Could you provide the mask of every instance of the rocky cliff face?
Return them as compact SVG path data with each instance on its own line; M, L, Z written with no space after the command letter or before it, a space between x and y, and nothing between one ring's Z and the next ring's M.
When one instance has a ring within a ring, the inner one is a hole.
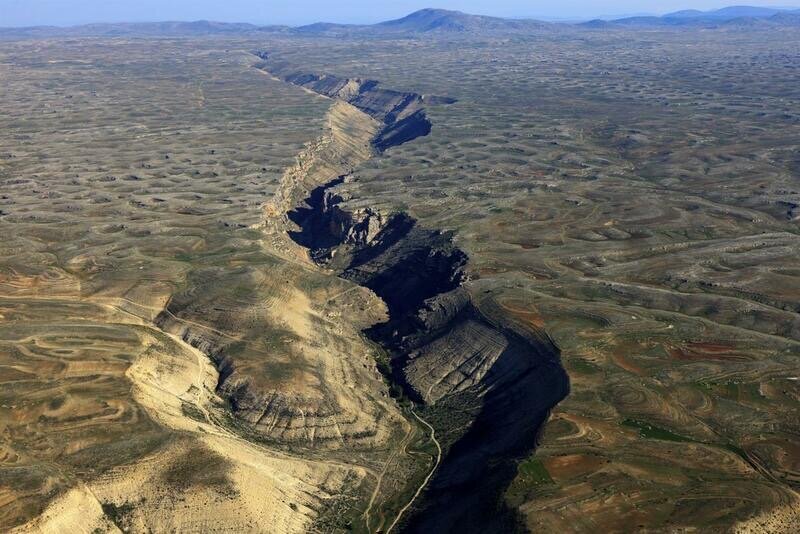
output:
M517 529L516 515L503 504L502 493L515 475L518 461L530 454L550 409L568 393L568 380L560 364L559 349L542 329L510 319L490 294L479 293L466 279L467 255L454 244L452 233L425 227L405 212L388 213L368 207L349 208L344 175L333 176L308 191L306 198L289 208L287 232L293 241L307 249L311 258L318 264L338 273L341 277L368 288L386 304L389 319L363 331L391 355L390 380L419 405L417 409L434 427L443 449L442 461L422 496L398 526L409 532L497 532ZM376 81L306 73L260 53L261 68L286 81L349 104L378 121L380 126L369 141L376 153L428 134L432 128L423 109L427 99L418 94L381 89Z
M379 81L357 78L344 78L328 74L308 73L289 64L272 60L267 52L259 51L254 53L264 61L258 66L289 83L300 86L327 97L347 102L385 125L372 140L373 147L380 152L389 148L429 134L431 130L431 124L424 111L425 97L417 93L392 90L379 87ZM453 99L436 99L440 103L454 103Z
M285 234L292 226L285 213L305 198L318 183L342 174L374 153L370 143L381 126L375 120L345 102L335 102L328 111L321 136L309 143L285 171L279 187L263 209L264 219L259 242L250 244L241 258L228 255L230 242L219 242L218 253L192 259L192 268L181 287L177 288L156 321L160 328L183 339L212 358L220 374L215 392L226 401L231 416L224 423L252 438L299 453L322 450L382 451L405 424L398 409L385 395L386 385L374 366L374 347L365 341L360 330L385 316L385 306L374 294L315 269L297 256L305 254ZM356 216L338 211L331 219L351 242L367 237L376 223L366 222L363 232ZM331 305L332 296L342 294L346 297Z
M501 494L516 472L516 462L531 452L539 430L551 408L568 393L568 380L560 365L558 349L544 331L509 320L490 295L473 295L465 274L468 256L455 245L449 233L425 228L406 213L383 214L366 208L348 212L335 188L343 182L340 178L313 190L305 205L289 215L301 230L291 235L296 242L308 248L312 258L346 278L374 291L388 306L389 320L364 331L392 354L391 379L403 386L406 395L423 406L422 412L436 419L436 431L451 436L443 461L416 509L403 524L407 532L453 531L480 532L490 529L509 530L517 527L513 512L503 508ZM463 429L452 428L454 421L467 424Z

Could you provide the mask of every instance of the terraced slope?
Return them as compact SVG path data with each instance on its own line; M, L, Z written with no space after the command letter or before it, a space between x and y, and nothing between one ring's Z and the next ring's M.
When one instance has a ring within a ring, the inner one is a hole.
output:
M213 358L220 371L219 393L230 403L233 414L262 438L277 445L329 449L382 446L393 436L398 414L380 398L381 383L373 369L371 351L359 337L359 330L382 317L383 307L367 292L349 292L346 308L340 309L331 303L336 294L355 289L341 281L317 271L279 241L273 243L268 232L263 249L268 255L253 250L237 267L197 261L187 283L188 291L176 293L156 321L162 329L178 335ZM368 117L363 119L344 106L333 106L326 117L328 131L301 153L298 165L289 168L265 213L269 220L258 225L272 233L275 222L270 217L282 202L290 202L305 181L312 181L318 173L338 172L370 153L368 141L376 129ZM373 390L342 387L350 383L371 383Z

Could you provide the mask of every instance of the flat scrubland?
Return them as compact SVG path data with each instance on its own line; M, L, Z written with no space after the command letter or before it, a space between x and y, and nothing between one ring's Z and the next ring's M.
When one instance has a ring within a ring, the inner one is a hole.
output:
M316 267L264 217L286 177L353 173L337 190L348 207L407 212L428 227L455 231L455 243L468 254L469 291L491 296L509 316L546 331L559 346L572 391L553 411L532 457L523 460L504 497L531 530L734 529L789 531L798 524L800 369L800 181L800 31L728 31L565 31L538 37L381 40L284 37L164 40L112 39L3 42L0 51L0 368L0 529L22 525L64 530L78 522L103 530L202 529L219 524L236 530L325 531L387 524L432 463L427 432L392 399L374 363L380 352L359 333L386 313L374 294ZM459 99L456 104L428 107L431 134L368 159L354 144L319 162L331 138L359 139L374 126L323 99L252 68L256 48L310 71L377 79L386 87Z

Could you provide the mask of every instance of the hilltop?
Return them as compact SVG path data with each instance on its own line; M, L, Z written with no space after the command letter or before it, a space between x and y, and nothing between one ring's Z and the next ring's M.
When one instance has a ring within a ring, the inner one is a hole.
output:
M476 34L488 32L520 32L537 30L554 25L534 20L522 20L470 14L452 10L426 8L414 12L404 17L369 25L357 25L322 23L317 23L297 28L299 32L331 34L351 33L373 35L424 34L452 34L471 33Z

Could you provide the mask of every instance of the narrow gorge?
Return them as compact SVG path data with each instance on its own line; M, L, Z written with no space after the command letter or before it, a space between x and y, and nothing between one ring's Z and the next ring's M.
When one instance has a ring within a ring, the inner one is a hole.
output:
M504 504L503 493L516 474L518 462L530 455L550 410L569 393L569 380L561 366L559 349L543 329L507 315L490 290L481 290L469 279L467 254L454 243L452 233L428 228L406 212L389 213L367 207L349 208L349 171L322 180L293 182L290 191L284 191L285 231L294 243L304 248L315 264L372 291L385 303L389 318L365 329L363 335L384 349L389 359L378 364L397 398L415 403L415 414L432 426L442 446L442 460L422 493L396 525L403 532L509 532L523 529L514 512ZM374 81L308 73L272 59L266 52L255 53L262 60L256 67L282 80L356 108L378 122L370 143L373 154L429 134L432 126L425 112L425 102L450 103L454 100L383 89Z

